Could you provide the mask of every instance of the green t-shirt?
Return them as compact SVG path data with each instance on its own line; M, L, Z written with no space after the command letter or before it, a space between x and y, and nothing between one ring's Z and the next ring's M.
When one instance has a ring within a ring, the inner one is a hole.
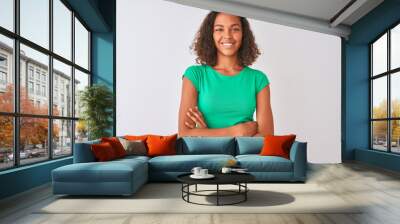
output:
M193 65L186 69L183 76L190 80L198 92L198 108L203 114L205 121L209 128L223 128L232 126L241 123L249 121L253 121L253 117L256 107L256 94L269 84L269 81L266 75L260 71L246 66L237 74L233 76L223 75L210 66L206 65Z

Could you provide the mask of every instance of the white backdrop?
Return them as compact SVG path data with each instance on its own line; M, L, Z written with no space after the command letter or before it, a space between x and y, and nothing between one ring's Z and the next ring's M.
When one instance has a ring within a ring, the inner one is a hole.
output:
M189 47L203 19L209 11L160 0L117 0L117 63L116 67L117 121L117 135L134 134L157 134L166 135L177 133L177 128L182 79L182 74L188 66L195 64L195 56L190 52ZM249 19L253 31L262 54L252 67L264 71L270 79L271 98L276 136L295 132L298 141L308 141L308 161L315 163L337 163L341 161L340 133L341 113L341 42L339 37Z

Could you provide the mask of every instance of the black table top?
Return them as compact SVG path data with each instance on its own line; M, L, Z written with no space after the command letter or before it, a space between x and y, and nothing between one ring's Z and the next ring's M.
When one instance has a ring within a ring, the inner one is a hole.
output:
M195 179L190 177L191 173L186 173L188 174L183 174L178 176L177 179L179 181L188 184L227 184L246 183L251 182L255 180L254 176L248 173L225 173L227 174L219 173L211 173L216 177L209 179Z

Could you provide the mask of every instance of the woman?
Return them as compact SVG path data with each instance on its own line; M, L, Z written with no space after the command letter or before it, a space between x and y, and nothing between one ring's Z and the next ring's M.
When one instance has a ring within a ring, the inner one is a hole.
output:
M196 62L202 65L190 66L185 72L183 76L182 92L179 113L178 136L263 136L274 133L273 117L270 102L270 94L269 81L266 75L260 71L247 67L253 63L260 54L248 22L246 18L236 16L220 12L210 12L204 20L198 32L192 47L197 55ZM256 108L256 121L253 121L253 115Z

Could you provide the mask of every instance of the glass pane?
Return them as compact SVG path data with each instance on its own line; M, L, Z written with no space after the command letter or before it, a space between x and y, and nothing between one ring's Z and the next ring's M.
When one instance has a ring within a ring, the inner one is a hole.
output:
M394 120L392 121L391 122L391 142L392 140L391 151L393 152L400 153L400 121L398 120Z
M14 31L13 26L13 19L14 13L13 4L13 0L0 0L0 7L1 11L0 16L0 26L7 29L11 31Z
M20 91L20 107L21 113L30 114L34 114L47 115L48 113L49 98L48 89L48 64L49 58L48 56L21 44L20 75L20 80L21 84Z
M391 30L391 69L394 69L400 67L400 24Z
M387 151L387 121L373 121L372 123L372 127L373 149L381 150L383 151Z
M75 63L79 65L84 68L89 69L89 59L88 61L89 53L89 33L86 29L80 22L76 17L75 19Z
M71 22L72 14L70 10L59 0L53 0L53 18L54 16L53 25L53 51L71 61L71 50L72 46L71 44L72 26Z
M373 44L373 70L373 75L376 75L387 71L387 34L385 34L374 43Z
M400 72L396 73L391 75L391 116L394 117L400 117Z
M13 144L13 118L9 116L0 116L0 166L0 170L3 169L7 168L12 167L14 163Z
M53 123L53 157L58 157L72 154L72 121L70 120L54 120Z
M55 59L53 61L53 114L59 116L68 117L72 117L72 83L71 66L65 64Z
M20 0L20 34L27 39L43 47L48 49L49 41L49 0Z
M79 120L75 122L75 143L87 141L88 139L88 129L85 121L83 120Z
M371 118L387 118L387 77L385 76L373 80L373 95L372 93L373 99L373 117Z
M80 71L80 70L75 69L75 117L77 117L79 118L81 114L80 99L81 92L85 89L85 87L89 85L89 75Z
M37 162L43 160L49 159L48 146L48 119L39 118L21 117L20 120L20 164L25 164Z
M14 93L13 60L13 40L2 35L0 35L0 111L5 112L13 112L14 102Z

